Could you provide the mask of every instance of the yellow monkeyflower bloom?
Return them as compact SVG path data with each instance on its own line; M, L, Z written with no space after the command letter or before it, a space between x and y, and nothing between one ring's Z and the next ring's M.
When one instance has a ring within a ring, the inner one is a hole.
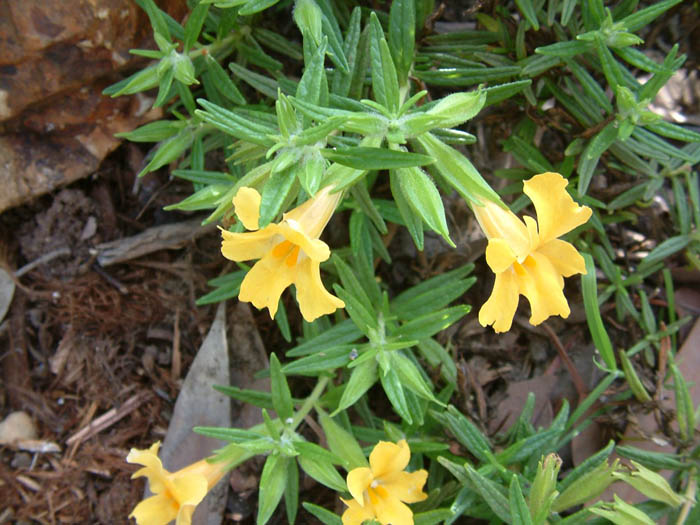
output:
M198 504L202 501L210 489L214 487L226 472L225 463L210 463L205 460L201 460L173 473L164 469L157 455L161 442L156 442L147 450L131 449L126 462L140 464L145 466L133 474L131 479L142 476L148 477L151 492L155 494L143 500L134 509L129 517L135 518L138 525L164 525L176 519L176 525L190 525L193 512Z
M341 499L348 507L342 515L343 525L360 525L366 520L375 519L383 525L413 525L413 511L404 503L413 503L426 499L428 495L422 491L428 475L425 469L410 473L404 471L410 459L410 450L406 440L401 440L397 444L381 441L374 447L369 459L370 467L355 468L348 473L347 484L353 499L347 500Z
M241 187L233 199L236 216L250 232L234 233L222 230L222 253L226 258L236 261L260 259L247 274L242 282L239 297L241 301L250 302L259 309L268 308L271 318L275 317L281 293L293 283L296 288L296 295L303 318L308 322L345 306L344 302L327 291L320 278L320 263L330 258L330 249L319 237L333 213L341 198L341 192L331 193L333 187L328 186L298 207L284 214L281 223L271 224L260 230L258 225L261 196L254 188Z
M547 172L535 176L524 182L524 192L533 202L537 215L537 221L526 215L522 221L508 209L495 202L485 200L483 205L472 207L477 219L488 239L486 261L495 274L495 283L491 296L479 311L479 321L482 326L492 325L496 333L510 330L520 294L527 298L531 307L530 323L536 326L552 315L568 317L570 310L563 292L564 278L579 273L586 274L584 259L572 244L557 238L587 222L592 213L590 208L576 204L566 190L567 180L558 173Z

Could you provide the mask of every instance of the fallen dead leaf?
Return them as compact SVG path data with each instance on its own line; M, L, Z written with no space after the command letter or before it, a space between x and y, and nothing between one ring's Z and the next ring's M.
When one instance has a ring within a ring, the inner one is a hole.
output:
M165 467L170 471L175 471L210 455L225 443L191 432L194 426L208 426L227 427L231 426L230 399L212 388L214 384L225 385L230 384L228 347L226 336L226 326L225 303L221 302L218 307L214 321L195 358L188 372L177 399L161 452L161 459ZM192 519L192 525L213 525L221 522L227 498L228 483L219 483L197 507Z

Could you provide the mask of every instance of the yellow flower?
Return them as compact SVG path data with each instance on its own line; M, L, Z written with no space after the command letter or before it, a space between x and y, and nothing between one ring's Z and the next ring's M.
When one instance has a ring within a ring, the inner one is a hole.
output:
M271 224L258 231L258 225L261 196L254 188L242 187L233 199L236 214L247 230L254 230L246 233L234 233L222 230L222 253L226 258L236 261L260 259L245 276L240 289L239 300L251 303L259 309L268 307L271 318L275 316L281 294L291 284L295 284L297 300L303 317L308 322L345 306L344 302L331 294L324 288L320 275L320 263L330 258L330 249L319 237L329 220L341 198L341 192L331 193L333 188L329 186L319 191L315 196L296 208L283 215L283 220L278 224Z
M527 298L531 307L530 323L536 326L552 315L568 317L570 310L563 292L564 278L579 273L586 274L584 260L572 244L557 238L587 222L592 213L590 208L576 204L566 190L567 180L559 174L549 172L537 175L524 182L524 191L531 199L536 210L538 220L525 216L523 222L509 210L492 201L484 201L483 206L474 206L474 212L489 241L486 251L486 261L495 274L495 283L491 296L479 311L479 321L482 326L493 325L495 332L504 332L510 329L520 293Z
M224 462L210 463L205 460L201 460L173 473L164 469L157 455L161 442L156 442L147 450L131 449L126 462L140 464L145 466L133 474L132 478L143 476L148 478L151 492L155 494L139 503L129 516L135 518L138 525L164 525L176 519L176 525L190 525L193 512L198 504L203 500L208 491L216 485L226 471Z
M355 468L348 473L347 484L353 499L347 500L341 499L348 507L342 516L343 525L360 525L366 520L376 519L383 525L413 525L413 513L405 503L412 503L424 500L428 497L422 490L428 475L426 469L410 473L404 471L410 459L410 450L406 440L401 440L397 444L381 441L374 447L369 459L370 467Z

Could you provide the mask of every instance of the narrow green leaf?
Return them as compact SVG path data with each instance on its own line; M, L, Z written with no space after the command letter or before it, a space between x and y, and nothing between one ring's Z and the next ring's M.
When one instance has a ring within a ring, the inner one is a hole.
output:
M289 458L280 456L279 454L272 454L266 459L260 479L259 488L259 503L256 524L263 525L268 522L281 499L284 492L287 479L287 472L289 468L289 462L294 460Z
M597 286L596 271L595 264L591 255L586 253L582 253L586 266L586 273L581 276L581 285L587 322L593 341L601 356L610 370L617 370L617 366L611 341L603 324L599 308Z
M376 360L372 359L354 368L344 390L340 400L336 409L331 415L332 416L343 410L353 405L377 381L377 365Z
M533 525L533 521L523 495L517 476L513 473L511 480L509 491L509 501L510 513L513 525Z
M358 170L375 170L405 168L417 166L422 166L433 163L433 159L429 156L416 153L406 152L374 147L361 147L344 148L340 148L333 150L321 150L322 155L333 162Z

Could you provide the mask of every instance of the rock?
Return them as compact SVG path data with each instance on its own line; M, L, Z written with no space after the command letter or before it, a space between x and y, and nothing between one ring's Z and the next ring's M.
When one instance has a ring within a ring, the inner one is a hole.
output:
M28 439L36 439L37 435L36 425L30 416L26 412L18 411L9 414L0 424L0 444L5 445L11 444L16 441Z

